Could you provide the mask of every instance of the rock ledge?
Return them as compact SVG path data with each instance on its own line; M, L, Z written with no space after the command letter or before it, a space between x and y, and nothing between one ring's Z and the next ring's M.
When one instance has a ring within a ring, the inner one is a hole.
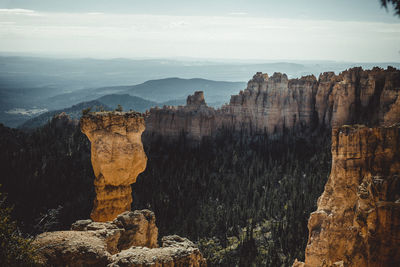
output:
M157 240L158 234L158 230L155 224L155 216L153 212L149 210L138 210L134 211L128 211L118 215L114 221L104 222L94 222L91 220L80 220L71 225L71 231L64 231L48 232L38 235L33 244L38 247L38 251L40 263L46 266L111 266L115 267L120 266L138 267L147 266L164 266L169 267L184 266L201 267L206 266L206 262L196 245L187 239L175 235L162 237L162 247L158 247Z

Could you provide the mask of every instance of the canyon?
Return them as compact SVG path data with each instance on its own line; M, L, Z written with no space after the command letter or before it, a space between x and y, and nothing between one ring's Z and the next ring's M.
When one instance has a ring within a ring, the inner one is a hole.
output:
M389 127L371 128L359 125L338 127L333 129L332 136L332 166L331 173L323 193L318 200L318 207L316 212L311 213L308 223L309 234L304 263L296 261L293 266L297 267L336 266L400 266L400 124Z
M333 72L327 72L320 74L318 80L312 75L302 77L298 79L288 79L287 75L275 72L271 77L260 72L256 73L248 83L247 88L236 95L232 95L229 103L218 109L206 106L203 92L199 91L188 97L186 106L168 106L152 108L146 115L146 136L160 135L175 138L184 132L190 139L198 140L206 136L212 136L220 129L224 127L237 131L241 131L249 134L256 133L266 133L272 138L281 136L285 133L297 135L314 133L319 129L330 129L334 127L349 124L364 124L368 126L389 126L397 122L400 115L400 99L399 95L400 81L400 71L391 67L384 69L376 67L370 70L363 70L360 66L342 72L336 76Z
M275 73L270 77L266 74L259 72L249 81L246 89L231 97L230 103L216 109L206 106L203 91L198 91L188 97L186 106L153 108L146 115L147 130L145 136L161 136L175 139L182 135L196 141L215 135L219 130L225 128L245 134L267 134L271 139L278 138L284 135L295 136L317 135L320 131L332 131L332 163L331 172L323 193L319 198L317 211L311 213L308 223L309 234L304 263L297 261L292 265L296 267L339 266L400 266L400 113L400 70L389 67L385 69L375 68L371 70L353 68L336 75L332 72L322 73L317 80L313 75L303 77L299 79L289 79L285 74Z

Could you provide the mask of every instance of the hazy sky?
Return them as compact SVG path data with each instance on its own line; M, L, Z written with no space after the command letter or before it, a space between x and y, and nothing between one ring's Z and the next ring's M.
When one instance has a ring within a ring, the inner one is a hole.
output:
M62 56L93 57L105 58L114 57L159 57L166 58L183 57L202 58L296 60L376 61L400 61L400 18L393 16L392 10L387 11L381 8L378 0L282 0L278 1L258 0L170 0L46 0L0 0L0 51L7 52L40 53Z

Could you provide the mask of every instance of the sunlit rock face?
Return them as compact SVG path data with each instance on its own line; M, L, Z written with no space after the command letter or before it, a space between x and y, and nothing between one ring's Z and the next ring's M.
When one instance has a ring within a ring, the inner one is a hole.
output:
M318 129L329 129L346 124L364 124L368 126L389 126L400 121L400 71L394 68L388 67L387 69L375 68L371 70L364 70L360 68L353 68L336 75L331 72L322 73L317 80L313 75L303 77L299 79L290 79L283 73L274 73L271 77L260 72L256 73L248 83L247 87L237 95L231 96L230 102L219 109L207 107L202 92L197 92L192 96L188 96L187 106L155 108L151 109L146 119L147 128L145 133L152 135L157 134L167 137L177 138L182 132L192 139L199 140L205 136L212 136L223 127L247 133L258 132L266 133L272 137L278 137L285 133L290 133L296 135L307 135Z
M299 79L288 79L287 74L275 73L269 78L267 74L257 73L248 83L248 87L237 95L231 96L230 103L224 106L219 110L217 119L219 127L225 126L240 130L243 129L247 132L265 132L271 136L280 135L286 130L295 131L299 131L304 127L312 125L314 112L314 96L317 90L317 79L313 76L306 76Z
M82 132L88 137L91 143L91 159L94 172L96 178L94 182L96 195L92 212L90 217L95 221L103 222L113 220L118 214L131 209L132 195L131 184L136 182L137 176L146 169L147 158L144 151L141 139L141 135L145 128L144 118L140 113L130 112L100 112L96 113L92 113L82 116L80 123Z
M117 216L113 221L105 222L94 222L91 220L80 220L72 224L71 231L59 231L42 233L35 238L33 244L37 249L37 257L42 266L120 266L136 267L151 266L157 267L160 266L172 267L181 266L204 267L207 265L205 260L196 245L189 240L175 235L162 237L162 247L158 247L158 230L155 223L156 218L153 212L149 210L137 210L125 212Z
M362 68L353 68L345 71L337 75L328 72L320 75L319 80L319 84L316 99L315 109L318 115L318 121L319 125L326 126L338 127L345 124L364 124L370 126L375 126L380 125L385 126L389 126L400 121L400 71L390 67L385 70L376 67L371 70L362 70Z
M305 266L396 266L400 266L400 126L372 128L361 126L343 126L332 130L332 170L324 191L318 201L318 210L312 213L308 223L309 237L306 249ZM293 266L304 266L302 263L296 262Z

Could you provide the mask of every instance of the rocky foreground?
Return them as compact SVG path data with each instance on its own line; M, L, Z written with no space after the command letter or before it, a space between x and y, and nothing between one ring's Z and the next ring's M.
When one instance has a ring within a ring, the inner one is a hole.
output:
M385 266L400 266L400 127L395 125L391 127L370 128L356 125L357 126L343 126L332 131L332 170L324 191L318 201L318 210L312 213L308 222L309 236L306 251L305 263L295 262L294 267L339 266L353 267L360 266L378 267Z
M157 244L158 230L155 224L155 216L153 212L148 210L135 211L129 211L119 214L115 220L107 222L94 222L91 220L80 220L71 225L71 231L61 231L44 233L36 237L34 245L38 247L38 251L40 263L46 266L99 266L120 267L124 266L129 267L159 266L172 267L201 267L206 266L206 262L199 250L192 242L187 239L175 235L163 237L161 248Z

